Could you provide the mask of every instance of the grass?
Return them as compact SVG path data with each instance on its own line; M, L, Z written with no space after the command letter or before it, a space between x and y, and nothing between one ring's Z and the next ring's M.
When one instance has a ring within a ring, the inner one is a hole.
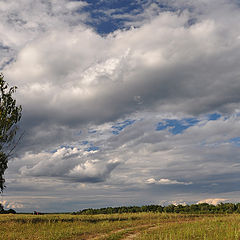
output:
M129 214L95 215L72 215L68 214L44 215L39 216L16 214L18 215L0 215L0 240L79 240L89 239L96 240L118 240L122 239L159 240L202 240L206 239L211 240L235 240L240 239L240 215L236 214L228 215L198 215L151 213L133 213Z
M240 215L228 215L226 216L222 216L204 217L196 221L176 222L170 223L163 225L159 224L156 228L144 231L139 235L137 239L146 240L170 240L172 239L191 240L240 240Z

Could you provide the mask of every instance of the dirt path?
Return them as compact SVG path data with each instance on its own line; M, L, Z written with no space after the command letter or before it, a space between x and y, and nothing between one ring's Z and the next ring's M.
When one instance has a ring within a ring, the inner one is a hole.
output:
M156 223L156 224L149 225L149 227L144 229L140 228L139 230L141 231L135 231L134 233L130 234L128 234L123 238L120 240L130 240L137 239L138 235L139 237L141 233L143 233L144 230L153 231L156 229L160 228L162 226L158 224L160 223ZM193 222L197 220L194 219L192 220L185 220L181 221L181 223L184 222ZM175 224L179 221L169 221L167 222L171 224Z
M132 240L138 237L142 232L142 231L142 230L129 235L122 239L123 240ZM150 227L145 229L146 230L150 230L150 231L158 228L159 226L154 225L154 226L151 225Z
M135 226L137 227L124 228L109 232L105 234L100 235L93 238L89 238L89 240L91 239L92 240L101 240L106 238L114 234L122 233L126 232L127 236L128 237L134 236L136 234L140 234L143 229L151 229L153 226L153 224L143 224L145 225ZM128 239L128 238L122 238L124 239ZM130 238L129 239L133 239L134 238ZM128 232L130 233L127 233Z
M151 224L145 224L132 227L117 229L119 230L114 230L104 234L95 235L93 238L93 236L89 236L89 237L85 239L90 240L104 240L109 238L109 240L111 236L119 234L121 236L119 236L121 240L130 240L137 239L140 235L142 233L146 230L148 231L152 231L162 226L161 225L160 223L153 223ZM179 221L169 220L171 221L166 221L162 223L162 225L163 227L166 223L171 224L175 224ZM188 219L184 220L182 218L181 222L192 222L197 220L195 219L188 220L190 219Z

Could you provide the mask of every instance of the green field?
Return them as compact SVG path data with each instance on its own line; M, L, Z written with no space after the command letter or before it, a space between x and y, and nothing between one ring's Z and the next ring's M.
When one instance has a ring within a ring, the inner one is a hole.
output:
M213 240L225 240L240 239L240 214L216 215L202 215L154 213L124 213L122 214L100 215L86 215L54 214L36 216L19 214L15 215L0 215L0 240L26 239L33 240L43 239L50 240L79 240L83 239L104 240L130 239L153 240L157 239L168 240L193 240L197 239L202 240L206 239Z

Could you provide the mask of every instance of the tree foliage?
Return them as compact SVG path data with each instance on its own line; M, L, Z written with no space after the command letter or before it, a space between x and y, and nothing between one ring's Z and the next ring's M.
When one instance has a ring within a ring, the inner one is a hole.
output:
M16 214L16 211L12 209L4 210L4 208L2 204L0 202L0 214Z
M200 203L202 204L182 205L174 205L172 204L167 206L155 205L147 205L139 207L140 206L129 206L115 207L111 207L96 209L91 208L87 209L85 209L72 213L75 214L90 215L97 214L101 214L124 213L131 213L144 212L175 213L198 214L215 214L236 213L240 213L240 203L232 204L234 203L221 203L217 205L216 206L211 204L205 203Z
M4 78L2 74L0 74L0 191L3 191L5 179L4 178L4 173L8 166L8 160L12 152L16 145L16 142L14 141L18 128L18 123L21 119L22 109L21 105L17 107L16 100L11 96L16 92L17 86L9 87Z
M0 202L0 213L3 209L3 206Z

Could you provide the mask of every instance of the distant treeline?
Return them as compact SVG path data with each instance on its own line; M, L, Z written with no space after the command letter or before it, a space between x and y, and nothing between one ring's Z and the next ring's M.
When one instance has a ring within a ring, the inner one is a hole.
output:
M207 203L199 203L201 204L183 205L174 205L172 204L167 206L155 205L147 205L139 207L140 206L133 206L111 207L96 209L90 208L81 210L72 214L76 214L89 215L98 214L103 214L124 213L135 213L144 212L175 213L194 213L198 214L219 213L240 213L240 203L235 204L231 203L221 203L215 206Z

